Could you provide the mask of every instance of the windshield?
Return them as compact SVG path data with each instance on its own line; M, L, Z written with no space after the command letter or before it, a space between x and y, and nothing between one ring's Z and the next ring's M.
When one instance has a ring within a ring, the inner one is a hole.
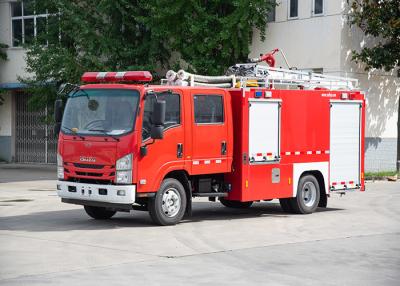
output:
M91 135L120 135L132 131L136 115L139 97L139 93L137 90L125 89L87 89L80 90L70 96L67 102L63 118L61 130L68 134L75 133Z

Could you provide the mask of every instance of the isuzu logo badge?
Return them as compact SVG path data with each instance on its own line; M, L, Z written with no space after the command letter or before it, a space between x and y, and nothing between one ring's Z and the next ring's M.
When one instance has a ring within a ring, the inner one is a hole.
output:
M81 162L96 162L96 158L94 157L89 157L81 156L80 159Z

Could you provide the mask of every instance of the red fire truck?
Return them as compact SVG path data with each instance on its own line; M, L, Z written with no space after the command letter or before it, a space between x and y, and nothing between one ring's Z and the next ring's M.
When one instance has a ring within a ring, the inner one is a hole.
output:
M64 109L62 100L57 100L55 107L57 130L61 129L58 142L58 193L63 202L83 205L88 215L96 219L109 219L118 211L147 210L155 223L162 225L176 224L186 215L191 214L192 197L207 197L212 201L219 200L224 206L232 208L248 208L255 202L278 199L284 212L306 214L314 212L317 207L326 207L328 197L333 193L342 193L348 190L364 190L364 141L365 101L363 93L357 89L355 80L293 70L243 64L234 67L235 71L252 69L252 73L242 76L205 77L182 72L170 73L164 85L147 85L152 78L149 72L87 72L82 77L83 84L70 92Z

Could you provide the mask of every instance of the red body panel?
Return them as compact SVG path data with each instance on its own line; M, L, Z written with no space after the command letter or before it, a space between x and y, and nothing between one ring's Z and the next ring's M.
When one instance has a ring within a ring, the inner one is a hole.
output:
M248 143L249 139L249 98L255 98L255 90L262 90L264 95L264 89L253 89L249 90L232 90L232 111L234 115L234 142L235 146L233 172L226 175L226 180L232 184L232 189L228 198L233 200L248 201L293 197L293 163L329 162L330 136L330 100L340 100L342 92L335 92L323 90L269 90L273 93L271 99L282 99L281 118L281 161L275 164L251 165L245 158L249 149ZM361 148L361 154L364 154L365 104L363 95L359 93L353 93L351 99L363 101ZM272 168L279 168L281 178L279 183L272 183ZM361 171L363 175L364 159L361 155ZM360 189L364 190L364 183L361 179L362 185Z

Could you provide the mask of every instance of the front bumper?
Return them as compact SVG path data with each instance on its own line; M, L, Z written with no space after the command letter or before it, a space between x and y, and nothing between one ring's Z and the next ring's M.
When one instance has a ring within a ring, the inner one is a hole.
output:
M57 181L57 194L63 199L71 199L75 201L78 200L90 202L102 202L110 204L135 204L136 185L108 185L90 184L78 183L66 181ZM69 200L63 200L67 202Z

